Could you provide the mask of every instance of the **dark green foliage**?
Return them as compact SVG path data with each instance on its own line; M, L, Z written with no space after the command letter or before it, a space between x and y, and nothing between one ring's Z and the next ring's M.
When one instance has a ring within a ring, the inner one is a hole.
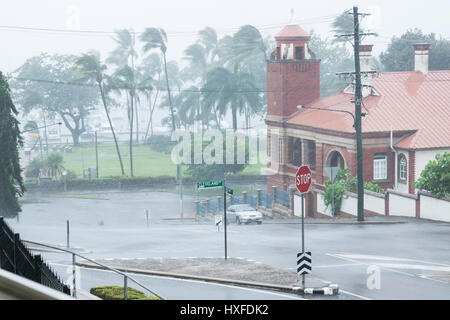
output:
M24 188L19 159L18 147L23 145L19 127L19 123L16 117L18 113L12 101L9 86L3 74L0 71L0 163L0 215L9 218L15 217L22 210L17 198L22 196L24 192Z
M416 188L428 191L438 198L446 197L450 197L450 153L446 152L443 155L437 154L434 160L429 161L422 172L421 171L420 177L415 184Z
M333 191L332 186L330 179L325 182L325 188L326 186L325 193L324 202L327 207L332 204L332 193L334 196L334 200L335 212L339 212L341 206L342 198L343 193L349 190L350 178L349 169L348 168L344 169L340 169L336 175L334 182Z
M357 176L351 177L349 172L349 168L344 169L339 169L339 170L334 181L334 196L335 210L337 213L340 209L342 201L342 195L346 192L350 192L357 193ZM330 180L325 181L325 193L324 202L327 207L332 204L332 185ZM378 185L370 182L364 182L364 189L370 191L382 194L384 194L384 189Z
M42 161L41 157L36 157L31 161L30 161L26 168L25 173L26 177L29 178L37 178L39 174L40 169L44 168L45 165L43 159Z
M418 43L427 43L431 44L429 55L429 70L450 70L450 41L443 38L438 39L434 33L427 34L423 34L421 30L417 29L409 30L399 37L393 37L386 51L380 54L380 60L385 71L410 71L414 70L414 51L413 44Z
M233 146L227 146L227 140L225 132L223 130L223 138L224 136L222 147L223 153L222 164L208 164L204 163L198 164L192 164L188 165L187 173L191 175L195 181L205 181L210 180L223 179L229 175L234 175L244 170L248 163L249 158L248 137L244 140L239 138L234 140ZM227 164L227 147L234 148L234 162ZM214 141L203 141L202 152L203 156L206 156L207 150ZM244 163L238 163L238 154L241 149L245 149L245 154ZM192 149L193 151L191 159L195 161L194 154L195 149L192 141L191 151ZM215 156L214 151L210 150L212 152L211 156ZM244 143L246 148L241 148Z
M64 124L70 130L75 145L78 145L80 136L85 131L85 120L90 112L97 103L99 97L96 86L89 82L80 80L78 75L74 72L74 63L77 57L70 55L51 55L44 53L29 59L13 74L23 80L16 80L13 87L15 96L25 115L29 113L33 110L43 111L47 114L49 119L54 119L57 114L62 119Z
M104 300L124 300L124 287L118 286L102 286L100 287L94 287L90 289L90 293ZM147 296L142 292L133 288L129 287L127 289L127 300L160 300L159 298L152 296Z
M40 169L47 168L51 169L52 175L54 178L57 174L61 174L63 169L64 169L63 164L64 160L62 155L58 153L54 153L49 155L46 159L42 160L41 157L37 157L32 160L28 165L25 172L26 177L38 177Z

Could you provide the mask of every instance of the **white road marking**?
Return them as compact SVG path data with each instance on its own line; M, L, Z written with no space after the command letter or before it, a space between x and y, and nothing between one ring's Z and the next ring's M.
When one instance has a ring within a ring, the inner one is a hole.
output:
M341 259L347 261L362 265L369 265L376 264L378 263L362 262L352 259L348 258L346 258L342 255L326 253L326 255ZM396 273L398 273L412 277L416 277L416 275L408 273L393 269L386 268L386 269Z
M314 266L314 268L334 268L343 267L352 266L361 265L361 263L349 263L347 264L340 264L330 265L326 265Z
M450 267L450 265L446 264L439 263L420 260L414 259L401 258L371 255L357 254L335 254L333 255L351 259L364 260L375 260L394 261L415 262L424 264L428 264L447 267Z
M342 293L353 296L357 297L363 300L370 300L372 299L356 294L343 290L340 288L339 287L339 292Z
M426 270L444 272L450 272L450 267L436 266L427 265L413 264L405 264L385 263L373 263L381 267L399 269L403 269L422 270Z

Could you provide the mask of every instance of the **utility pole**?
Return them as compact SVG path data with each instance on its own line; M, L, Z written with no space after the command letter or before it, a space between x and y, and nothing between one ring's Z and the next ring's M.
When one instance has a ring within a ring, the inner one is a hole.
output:
M361 117L367 115L361 112L362 98L362 87L361 74L372 74L376 72L372 71L367 71L361 72L360 59L360 46L361 36L378 35L375 33L364 33L360 32L360 16L365 16L370 14L363 14L358 12L358 6L353 6L353 12L348 13L353 14L354 22L354 33L338 35L336 37L353 37L354 41L353 45L354 51L355 72L346 72L338 73L338 75L347 75L354 76L355 80L355 97L354 101L355 105L354 124L356 135L357 159L357 191L358 195L357 214L357 221L364 221L364 192L363 159L362 130L362 126Z
M353 6L354 26L354 50L355 72L355 129L356 133L357 155L357 190L358 194L357 217L357 221L364 221L364 198L363 165L362 131L361 124L361 113L362 93L361 86L360 53L359 17L358 6Z

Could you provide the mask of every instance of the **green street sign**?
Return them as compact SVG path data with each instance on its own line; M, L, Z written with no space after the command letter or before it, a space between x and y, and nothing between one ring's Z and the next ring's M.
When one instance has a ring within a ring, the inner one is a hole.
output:
M200 182L197 183L197 189L218 188L221 187L223 187L223 181L221 180L218 181Z

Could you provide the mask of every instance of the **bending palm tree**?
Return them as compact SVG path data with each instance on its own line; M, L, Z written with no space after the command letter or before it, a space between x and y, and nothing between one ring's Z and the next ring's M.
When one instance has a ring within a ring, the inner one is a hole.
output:
M119 159L122 175L125 175L123 164L118 143L112 122L107 105L106 98L104 80L104 73L108 67L106 65L101 63L100 54L94 51L89 52L91 53L84 54L78 58L76 62L77 72L85 78L89 78L95 80L99 88L100 93L105 112L107 117L114 141L118 158Z
M173 105L171 95L169 82L167 68L166 52L167 50L166 44L167 40L167 36L164 30L160 28L147 28L142 34L140 39L145 43L143 49L145 53L153 49L158 48L160 49L163 55L163 59L165 72L166 83L168 94L172 123L172 130L175 131L176 129L174 113Z
M138 56L136 49L136 45L135 34L133 30L126 29L116 30L113 39L118 45L116 49L112 51L110 55L106 61L116 65L119 69L125 66L129 66L135 73L136 70L135 65L135 61ZM139 141L139 129L138 110L137 108L138 104L136 100L133 103L135 107L134 111L136 120L136 140Z
M121 68L117 70L114 74L112 81L112 85L114 90L120 93L121 90L125 90L130 97L130 107L128 111L130 122L130 139L129 143L130 161L130 173L132 177L134 176L133 163L133 131L134 109L134 102L137 97L136 93L137 91L137 87L135 79L135 73L130 67L125 65Z
M206 84L201 89L205 105L210 106L214 106L217 113L221 116L225 115L229 105L231 107L233 126L233 130L237 130L237 112L242 113L248 105L252 109L258 109L261 103L261 100L259 91L256 87L254 78L251 74L244 72L239 72L237 65L235 63L234 72L231 72L224 68L219 67L208 72Z

